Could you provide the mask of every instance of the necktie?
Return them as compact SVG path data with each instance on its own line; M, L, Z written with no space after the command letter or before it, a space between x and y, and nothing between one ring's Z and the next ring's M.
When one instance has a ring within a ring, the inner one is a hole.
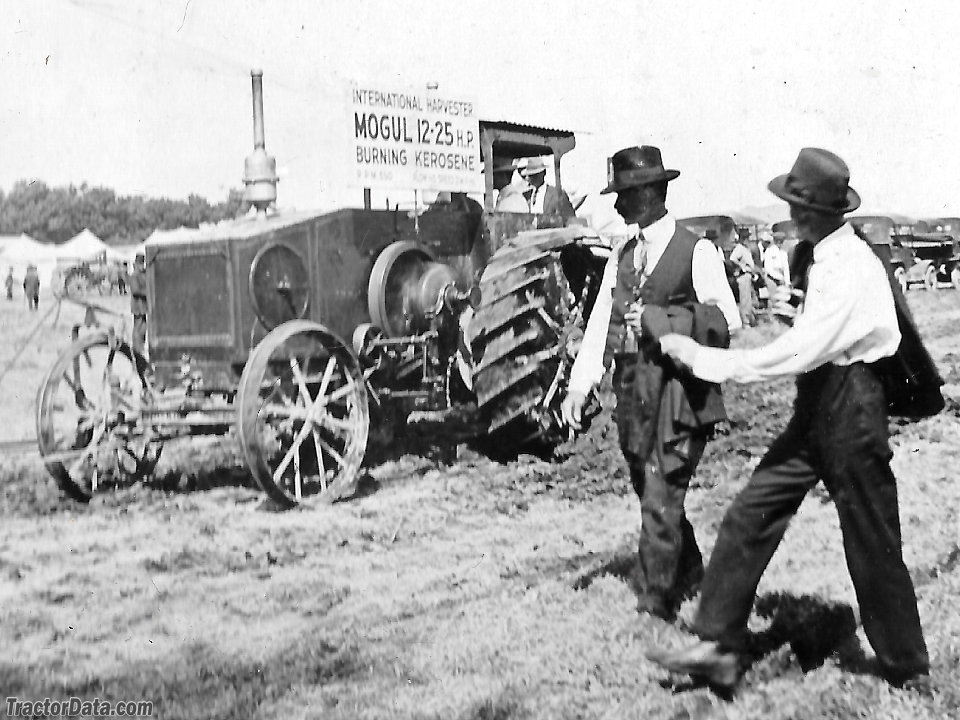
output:
M637 284L637 289L643 286L647 278L646 268L648 259L648 247L642 232L638 236L634 260Z

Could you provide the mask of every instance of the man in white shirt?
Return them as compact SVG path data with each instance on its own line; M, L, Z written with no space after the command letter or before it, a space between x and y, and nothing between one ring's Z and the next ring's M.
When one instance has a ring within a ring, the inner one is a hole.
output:
M753 285L755 266L753 256L742 240L738 236L730 254L730 260L734 266L739 298L738 302L742 324L749 327L754 321L754 308Z
M528 183L529 187L524 193L528 203L529 212L535 214L558 214L567 217L573 216L575 212L569 199L564 191L546 182L546 166L542 158L534 157L529 159L520 171L520 175Z
M804 147L790 173L774 178L768 189L788 203L801 240L813 246L805 297L791 329L767 345L749 350L721 350L703 347L685 337L670 334L661 339L662 350L703 380L749 382L787 374L798 374L794 414L782 435L777 438L725 515L702 586L702 595L692 628L702 641L681 651L653 651L648 657L671 670L702 677L717 685L733 686L741 675L746 628L759 580L807 492L822 479L837 508L847 562L860 607L864 631L875 652L881 673L894 685L925 685L929 662L918 615L915 591L902 557L896 481L889 464L887 399L873 363L894 353L902 341L893 297L883 263L842 217L858 207L861 199L850 186L847 165L830 151Z
M587 396L599 383L611 361L615 360L614 389L617 395L617 421L620 445L629 466L632 484L640 499L642 520L637 563L628 580L638 596L637 610L671 620L683 599L694 592L703 573L702 558L684 508L686 489L700 458L713 423L726 418L719 387L698 383L695 388L668 384L679 380L665 367L655 337L651 343L650 324L655 317L666 323L697 313L711 318L728 340L729 331L741 327L738 311L716 248L678 224L665 205L668 182L679 176L679 171L664 169L659 148L647 146L622 149L608 160L608 186L601 193L617 192L616 209L628 225L638 224L642 235L619 243L607 263L561 409L565 422L579 430ZM682 431L676 429L677 414L687 412L686 401L691 407Z

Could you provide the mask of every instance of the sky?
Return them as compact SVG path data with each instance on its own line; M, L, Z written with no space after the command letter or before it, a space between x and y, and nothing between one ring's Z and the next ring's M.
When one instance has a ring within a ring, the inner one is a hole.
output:
M920 3L744 0L590 2L493 0L427 4L400 0L177 0L44 0L4 0L0 9L0 187L8 191L17 179L109 186L121 193L183 198L194 192L216 202L241 185L243 162L252 149L250 68L264 70L266 150L278 160L280 206L319 210L362 204L361 190L346 186L339 136L348 121L344 99L351 82L418 88L435 82L442 91L475 98L481 117L575 130L579 144L563 161L564 186L577 194L590 194L584 208L602 225L613 215L612 196L602 196L606 157L626 145L649 144L660 146L666 166L682 172L670 187L668 205L677 216L727 212L777 203L765 188L771 177L789 170L801 146L831 148L847 161L865 211L927 216L960 214L960 4L941 0ZM375 206L387 199L377 191Z

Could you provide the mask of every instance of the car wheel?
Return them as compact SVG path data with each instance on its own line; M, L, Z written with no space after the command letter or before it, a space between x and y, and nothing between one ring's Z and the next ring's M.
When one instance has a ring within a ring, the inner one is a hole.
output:
M906 293L908 289L908 283L905 269L902 267L897 267L894 272L894 276L900 286L902 292Z
M931 266L927 268L924 274L924 287L928 290L939 290L939 283L937 275L937 271L935 267Z
M950 278L952 287L956 289L960 289L960 266L954 266L950 272Z

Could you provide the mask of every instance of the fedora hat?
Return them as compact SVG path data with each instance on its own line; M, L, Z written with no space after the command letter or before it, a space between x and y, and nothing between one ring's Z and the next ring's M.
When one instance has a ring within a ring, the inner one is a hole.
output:
M620 150L607 160L607 187L602 190L601 194L617 192L627 188L648 184L665 180L670 181L679 176L680 172L676 170L664 168L659 148L645 145L631 147Z
M861 200L857 192L849 186L849 169L842 159L830 151L818 148L802 148L790 172L776 177L768 183L768 188L773 194L791 204L827 213L840 215L854 211L860 206Z
M546 166L542 158L538 157L534 157L529 159L524 167L520 171L520 176L527 177L546 172Z

